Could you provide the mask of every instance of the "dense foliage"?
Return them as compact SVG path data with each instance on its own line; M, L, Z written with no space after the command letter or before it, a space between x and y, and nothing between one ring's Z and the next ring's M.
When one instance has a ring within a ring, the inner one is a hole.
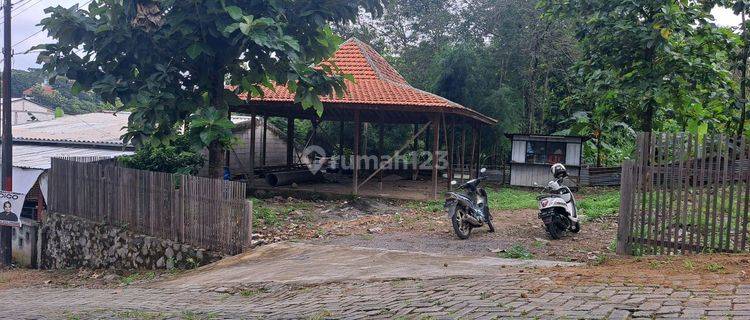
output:
M206 160L203 155L194 151L191 141L185 136L179 135L172 144L165 146L161 145L157 146L148 143L139 148L135 154L131 156L118 157L120 164L126 167L136 169L160 172L196 175L203 166Z
M53 89L53 92L44 89L47 76L39 69L31 69L27 70L13 70L11 82L11 97L24 97L24 92L28 89L32 89L28 97L35 102L53 109L60 108L67 114L77 114L95 112L114 108L109 104L102 102L96 95L91 92L81 92L77 94L73 94L72 89L72 81L62 78L53 84L46 87Z
M200 137L198 141L209 148L209 171L212 176L220 176L224 148L231 141L226 128L232 126L227 117L229 106L241 103L236 94L243 92L259 97L264 87L273 88L274 83L287 85L302 105L323 112L319 96L343 94L345 77L332 65L313 68L334 53L341 41L330 29L329 23L351 23L361 10L378 14L382 7L378 0L286 1L197 0L191 1L163 0L93 0L87 8L50 7L45 10L50 16L40 21L43 27L56 42L35 47L40 50L39 60L53 77L62 76L75 80L74 90L92 90L109 103L122 102L122 107L132 111L125 140L141 144L148 142L155 146L171 144L180 128L189 121L188 134Z
M553 133L581 135L591 138L585 149L585 160L590 164L614 165L631 156L634 146L634 131L685 131L703 134L710 132L736 133L742 113L740 82L742 37L731 29L715 26L711 12L718 4L732 8L739 14L749 9L744 0L697 1L693 0L552 0L536 1L514 0L431 0L427 1L400 1L388 5L381 20L364 16L358 24L339 26L337 30L348 36L357 36L375 45L411 83L499 119L501 123L486 134L494 134L497 138L484 140L486 150L490 150L490 144L500 144L508 158L509 144L503 132Z

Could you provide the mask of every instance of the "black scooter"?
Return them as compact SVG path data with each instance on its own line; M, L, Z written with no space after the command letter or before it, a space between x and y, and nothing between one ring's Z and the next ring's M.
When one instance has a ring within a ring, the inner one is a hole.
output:
M485 190L479 186L486 178L485 174L486 168L480 169L480 177L469 181L457 187L466 190L466 193L452 192L447 192L444 206L451 220L455 234L461 239L466 239L470 236L472 229L481 227L486 223L491 233L495 231L492 221L492 217L489 208L488 201L488 196ZM451 181L451 185L456 186L458 185L457 181Z

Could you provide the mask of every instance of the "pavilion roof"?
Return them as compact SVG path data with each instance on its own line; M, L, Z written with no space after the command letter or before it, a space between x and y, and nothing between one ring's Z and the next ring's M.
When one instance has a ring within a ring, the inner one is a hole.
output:
M493 124L497 121L478 112L439 96L413 87L375 50L367 44L355 38L352 38L343 43L332 59L344 74L350 74L354 76L355 82L346 81L347 91L344 96L340 98L334 95L321 97L321 101L326 105L335 105L341 108L354 109L365 106L369 111L376 107L384 110L433 113L446 113L466 116L487 124ZM264 95L260 97L254 97L249 100L253 104L294 104L295 95L283 86L278 86L273 90L264 87ZM246 99L248 95L244 94L241 98Z

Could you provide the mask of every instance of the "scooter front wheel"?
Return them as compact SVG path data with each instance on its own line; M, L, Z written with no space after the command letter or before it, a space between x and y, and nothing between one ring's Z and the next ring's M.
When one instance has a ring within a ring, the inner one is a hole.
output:
M464 207L459 206L454 209L456 211L452 215L451 219L453 227L455 233L460 239L464 240L470 237L471 232L473 227L463 218L468 214Z
M493 226L492 218L491 214L488 209L486 209L485 214L486 220L489 230L490 233L494 233L495 231L494 224Z

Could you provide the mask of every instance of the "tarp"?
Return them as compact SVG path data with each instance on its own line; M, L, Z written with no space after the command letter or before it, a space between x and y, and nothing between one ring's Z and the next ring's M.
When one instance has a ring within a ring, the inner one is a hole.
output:
M21 168L13 167L13 192L24 194L24 196L21 200L25 201L25 195L28 194L38 180L40 175L45 172L44 170L36 169L25 169ZM43 190L44 196L46 200L46 194Z

